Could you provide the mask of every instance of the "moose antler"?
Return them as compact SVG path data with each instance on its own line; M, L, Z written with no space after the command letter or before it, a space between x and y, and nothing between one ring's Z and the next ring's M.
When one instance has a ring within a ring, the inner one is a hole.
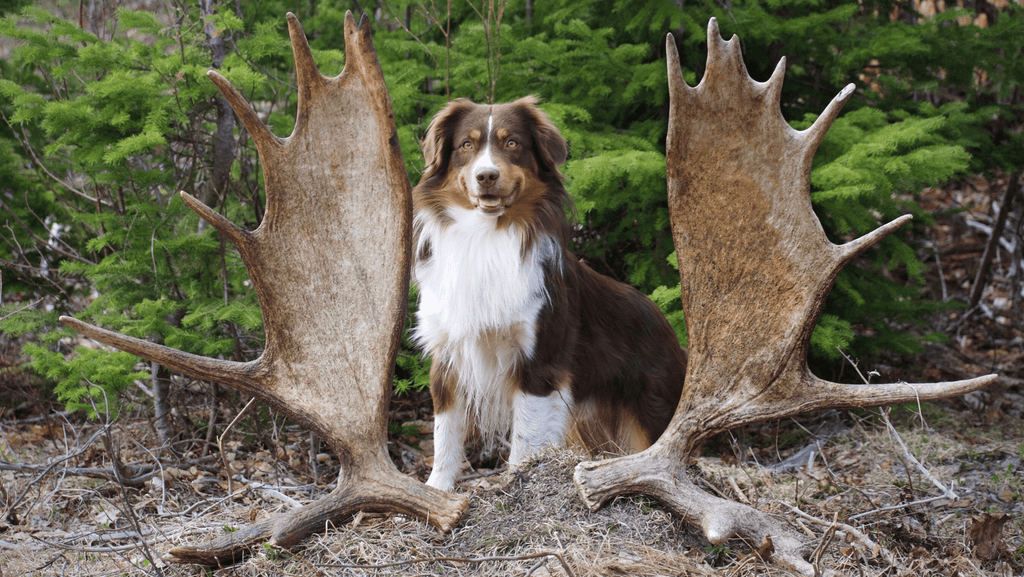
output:
M213 70L207 74L225 96L255 143L263 164L267 201L265 219L255 231L246 232L183 191L183 200L237 246L256 290L264 319L266 346L260 358L246 364L205 358L101 329L65 316L60 321L87 336L200 379L223 383L255 396L302 423L328 442L342 464L338 486L330 495L311 504L198 546L173 548L166 558L172 561L214 565L235 561L247 548L266 541L285 547L358 511L396 512L422 519L442 530L450 530L466 510L466 498L438 491L398 472L386 452L387 410L392 388L391 376L406 309L411 247L411 191L400 150L391 104L365 16L357 28L351 12L345 16L345 68L339 76L326 79L317 68L297 18L287 14L299 90L296 123L292 136L282 139L274 136L236 89Z
M809 175L814 152L854 87L846 86L808 130L796 131L783 120L779 103L786 60L781 61L766 84L751 80L743 63L738 39L723 41L714 18L708 24L708 54L706 74L695 89L684 84L674 40L669 34L667 44L671 107L667 145L669 207L682 287L682 303L688 328L689 360L683 394L673 419L663 436L645 452L613 460L580 463L574 476L580 494L592 509L622 493L642 493L656 498L687 521L702 528L710 542L719 543L736 534L760 544L770 535L778 560L810 575L814 570L801 556L807 552L802 536L752 508L703 493L686 476L685 463L706 437L738 426L824 408L861 408L965 394L995 381L995 374L958 382L920 384L850 385L827 382L810 373L806 360L810 336L827 295L840 269L858 254L912 218L907 214L843 246L830 243L811 208Z

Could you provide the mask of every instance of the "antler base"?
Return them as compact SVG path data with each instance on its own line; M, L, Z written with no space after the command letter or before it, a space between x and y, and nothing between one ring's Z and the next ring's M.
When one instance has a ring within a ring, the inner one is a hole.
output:
M712 495L702 490L691 481L674 447L657 443L644 452L612 460L583 462L578 465L574 477L579 494L589 508L594 511L616 496L630 494L642 494L654 498L687 523L700 528L711 544L720 544L733 537L739 537L749 542L755 550L771 551L771 559L802 574L814 575L814 568L803 558L811 552L811 546L804 536L768 514L742 504Z
M281 548L291 548L312 534L322 532L334 525L340 525L360 512L403 514L426 522L442 532L450 531L466 511L467 497L434 490L411 478L393 474L374 478L346 479L330 494L300 508L282 513L200 544L174 548L164 555L164 561L209 566L223 566L238 562L254 548L266 543Z

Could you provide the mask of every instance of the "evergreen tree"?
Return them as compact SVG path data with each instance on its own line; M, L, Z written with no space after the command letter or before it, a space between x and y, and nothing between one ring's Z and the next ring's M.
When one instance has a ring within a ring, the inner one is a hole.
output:
M570 143L570 158L563 171L576 208L575 250L598 271L631 283L653 296L686 342L666 201L664 144L668 104L664 52L665 32L673 32L680 46L686 80L695 85L703 74L707 18L717 16L724 35L739 34L752 77L765 81L781 56L788 57L782 113L795 128L805 128L845 84L854 82L858 91L823 143L814 163L812 200L829 238L838 243L909 211L916 219L842 272L812 339L813 352L822 362L837 356L837 346L858 354L917 351L932 335L905 331L939 308L953 305L925 299L921 241L934 218L913 200L922 187L940 184L968 171L1017 170L1023 165L1020 90L1024 77L1024 11L1014 6L986 15L988 27L975 25L975 14L959 8L925 19L906 11L906 5L878 0L819 2L737 0L731 4L568 0L525 1L452 3L451 13L434 3L395 0L378 3L374 39L391 93L410 179L418 182L423 163L418 144L431 117L451 96L501 102L534 93ZM112 399L148 368L121 354L61 346L71 334L56 327L57 314L73 314L109 328L200 354L246 360L260 353L262 321L244 269L236 253L179 201L177 190L194 193L241 226L252 229L262 220L262 173L254 150L204 73L216 67L253 102L276 134L290 134L296 101L283 13L293 9L301 19L324 74L341 72L344 10L355 6L296 3L172 4L161 13L121 9L98 29L15 3L1 6L0 34L17 44L0 65L0 199L7 224L1 231L2 330L39 342L25 348L36 370L57 382L57 394L73 409ZM426 386L427 365L405 340L395 380L399 390ZM51 305L12 312L41 298Z

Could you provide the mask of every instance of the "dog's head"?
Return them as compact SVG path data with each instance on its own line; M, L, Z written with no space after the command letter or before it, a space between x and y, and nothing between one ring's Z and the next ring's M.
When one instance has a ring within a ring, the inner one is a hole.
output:
M433 190L446 193L448 201L467 209L475 209L490 215L501 216L515 207L536 204L554 184L560 190L561 175L557 167L565 162L567 151L566 142L544 113L536 106L537 98L530 96L506 104L480 105L463 98L453 101L437 114L431 123L423 145L426 167L421 184Z

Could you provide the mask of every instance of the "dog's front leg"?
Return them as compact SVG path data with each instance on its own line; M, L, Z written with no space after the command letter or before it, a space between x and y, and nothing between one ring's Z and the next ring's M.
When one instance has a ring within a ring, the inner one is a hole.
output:
M426 484L439 490L448 491L452 490L461 473L465 459L465 451L464 446L467 428L467 410L464 402L457 401L454 405L439 413L435 413L434 424L434 458L432 470Z
M572 400L569 392L556 390L545 396L538 396L523 392L516 392L513 402L513 414L512 439L509 463L512 468L520 467L531 457L546 447L562 447L565 443L566 433L570 420Z

